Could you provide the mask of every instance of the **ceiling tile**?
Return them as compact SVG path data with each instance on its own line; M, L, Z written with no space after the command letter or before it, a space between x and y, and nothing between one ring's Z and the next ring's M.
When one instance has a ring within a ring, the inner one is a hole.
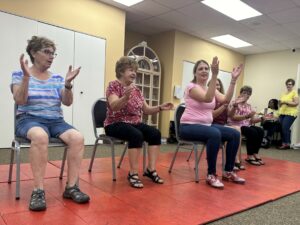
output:
M127 10L126 15L126 23L129 24L136 22L140 22L140 21L153 17L144 13L136 12L138 11L132 12L128 12Z
M276 26L272 26L261 28L254 29L258 31L259 31L264 34L270 37L270 39L278 41L280 41L295 38L298 36L296 34L289 31L287 29L280 25L274 25Z
M272 13L268 14L268 16L274 20L279 23L287 23L294 22L298 21L300 24L300 7L296 7L291 9L286 10L278 11L280 12Z
M264 14L281 11L281 10L290 9L295 7L295 3L291 0L243 0L243 2L244 2L260 12Z
M132 11L137 10L149 14L147 15L156 16L166 12L170 11L171 9L153 1L147 0L145 1L144 1L132 6L129 10Z
M283 25L283 27L290 31L291 32L295 33L299 35L300 35L300 24L299 22L295 22L293 23L288 23Z
M177 9L183 7L192 3L199 2L199 0L152 0L163 5L167 6L168 8Z

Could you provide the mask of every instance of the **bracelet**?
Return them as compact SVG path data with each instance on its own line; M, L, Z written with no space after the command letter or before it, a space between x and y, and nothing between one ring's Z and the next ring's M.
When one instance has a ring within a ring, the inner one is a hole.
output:
M159 108L159 112L163 110L162 109L160 105Z
M235 82L231 81L230 84L235 85L237 83L234 81Z
M72 89L73 85L71 84L67 85L66 83L65 85L65 89L70 90Z

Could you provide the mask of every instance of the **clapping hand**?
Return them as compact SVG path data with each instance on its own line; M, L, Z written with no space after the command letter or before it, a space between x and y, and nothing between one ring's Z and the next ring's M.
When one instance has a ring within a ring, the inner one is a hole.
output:
M24 58L24 54L21 54L20 58L20 62L21 68L23 72L23 75L26 77L30 77L30 71L28 66L28 62L27 58L25 61Z
M216 55L213 59L211 66L211 69L212 75L217 76L219 71L219 61L217 56Z
M79 73L81 68L81 67L76 68L78 69L72 70L72 66L70 64L68 71L66 75L65 82L67 84L71 84L71 83Z
M160 108L163 110L170 110L174 108L174 107L173 103L167 102L169 103L164 103L160 105Z
M236 80L240 75L243 69L243 64L241 64L238 66L233 68L233 70L231 74L232 75L232 79Z
M131 94L134 89L135 86L132 84L126 87L125 88L124 96L128 99L130 98Z

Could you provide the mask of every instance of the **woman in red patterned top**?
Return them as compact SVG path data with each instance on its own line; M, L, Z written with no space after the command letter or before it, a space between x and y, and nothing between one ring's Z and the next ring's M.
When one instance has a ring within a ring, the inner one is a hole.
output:
M165 103L158 106L149 106L146 102L141 91L133 83L136 77L136 73L138 66L137 62L133 59L129 57L122 57L117 61L115 69L117 80L111 81L107 89L106 93L108 104L107 117L104 124L106 134L113 137L128 141L128 151L130 167L130 170L127 178L131 186L135 188L143 188L143 184L139 178L138 173L138 161L140 152L144 141L148 142L148 166L143 175L151 178L153 182L160 184L164 182L162 178L159 177L156 171L156 162L161 142L161 135L159 130L141 122L142 114L156 114L163 110L169 110L173 108L173 103Z

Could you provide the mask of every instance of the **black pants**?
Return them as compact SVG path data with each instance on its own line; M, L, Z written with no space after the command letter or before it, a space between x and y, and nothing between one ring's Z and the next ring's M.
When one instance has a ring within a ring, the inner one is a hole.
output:
M128 141L128 148L141 148L143 144L144 141L148 142L149 146L154 145L160 145L161 143L161 135L160 131L155 128L143 123L135 124L131 124L122 122L118 122L112 124L105 127L105 131L107 135L123 140Z
M248 126L242 126L241 128L241 132L246 138L246 144L247 154L249 155L258 154L259 150L261 146L262 140L264 136L264 132L262 128L255 126L246 127Z

